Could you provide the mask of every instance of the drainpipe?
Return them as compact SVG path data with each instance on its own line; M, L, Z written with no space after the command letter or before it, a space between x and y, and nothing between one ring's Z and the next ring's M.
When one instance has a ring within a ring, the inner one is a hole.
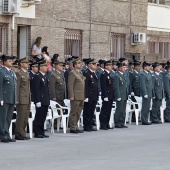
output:
M89 0L89 24L90 22L89 29L89 59L91 56L91 30L92 20L91 16L92 12L92 0Z
M11 56L13 56L14 40L13 42L14 38L14 33L15 21L15 17L13 13L12 15L12 20L11 33Z

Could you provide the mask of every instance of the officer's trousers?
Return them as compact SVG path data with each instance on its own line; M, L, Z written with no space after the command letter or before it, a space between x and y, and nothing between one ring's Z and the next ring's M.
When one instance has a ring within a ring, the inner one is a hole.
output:
M96 106L97 102L98 101L90 101L88 102L84 102L83 116L83 120L84 128L87 129L91 129L93 126L93 119Z
M1 141L3 139L7 139L11 138L9 136L9 129L11 122L13 114L14 109L14 105L12 104L10 104L4 103L3 106L0 106L0 137Z
M26 132L25 130L28 122L30 111L30 104L18 104L16 107L17 112L16 123L16 127L15 136L20 136L24 137L26 136Z
M109 125L110 117L112 108L113 100L108 100L110 101L104 101L102 102L102 106L100 114L100 121L101 127L108 127Z
M82 112L84 101L79 100L81 101L74 100L72 101L70 101L71 106L70 117L69 115L70 130L76 130L77 128L77 124L79 120L81 112Z

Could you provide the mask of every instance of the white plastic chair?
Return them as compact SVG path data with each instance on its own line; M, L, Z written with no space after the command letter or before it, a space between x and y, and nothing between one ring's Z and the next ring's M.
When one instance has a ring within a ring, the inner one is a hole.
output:
M132 99L128 99L127 101L126 108L126 113L125 124L126 126L126 124L129 120L129 124L131 124L132 114L134 111L135 113L135 108L131 100ZM132 108L132 106L133 106L133 107Z
M17 119L12 119L11 122L9 129L9 135L12 140L12 126L14 122L15 124L16 120ZM17 112L15 111L12 113L17 114Z
M71 107L70 102L70 100L68 99L64 99L65 106L70 107Z
M44 123L44 129L47 129L47 123L49 120L51 124L52 118L52 110L49 108L47 113L46 120Z
M166 108L166 103L165 98L163 98L162 103L161 107L160 105L160 110L161 122L164 123L164 111Z
M100 128L100 118L99 120L100 111L97 111L97 108L100 108L101 110L101 105L96 105L95 113L94 113L96 117L96 122L97 130L101 129Z
M54 120L57 119L57 131L59 131L60 124L60 120L62 119L63 133L66 133L66 130L68 126L68 121L66 125L66 120L69 116L70 111L70 107L64 107L57 103L57 102L50 100L50 104L52 111L53 114L52 121L51 131L54 135ZM63 114L63 110L68 110L68 114L64 115L66 114ZM59 116L58 111L60 111L60 115ZM56 104L57 106L60 108L56 108Z

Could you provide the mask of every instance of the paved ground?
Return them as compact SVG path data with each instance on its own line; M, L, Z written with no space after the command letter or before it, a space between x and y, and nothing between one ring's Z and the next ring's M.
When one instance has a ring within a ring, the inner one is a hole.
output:
M50 134L50 139L33 139L29 141L20 141L16 143L12 143L6 144L0 143L0 170L125 170L170 170L170 124L159 124L161 125L143 126L129 125L129 129L115 129L106 131L90 132L86 132L80 135L76 135L57 133L54 135Z

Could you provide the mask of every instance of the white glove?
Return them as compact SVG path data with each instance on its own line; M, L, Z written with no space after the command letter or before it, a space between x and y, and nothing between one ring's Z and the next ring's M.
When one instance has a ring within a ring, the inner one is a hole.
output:
M153 97L154 100L156 97Z
M37 102L39 103L36 103L36 107L39 107L37 108L41 107L41 102Z
M101 96L101 92L99 92L99 96Z
M121 98L118 98L117 101L121 101Z
M104 97L104 101L109 101L107 96L105 99Z
M148 98L148 95L145 95L144 98Z
M87 97L84 101L84 102L88 102L89 100Z
M3 100L2 102L1 100L0 105L3 106L4 102Z
M131 95L128 95L129 98L131 98Z
M131 92L131 96L135 96L134 92Z

